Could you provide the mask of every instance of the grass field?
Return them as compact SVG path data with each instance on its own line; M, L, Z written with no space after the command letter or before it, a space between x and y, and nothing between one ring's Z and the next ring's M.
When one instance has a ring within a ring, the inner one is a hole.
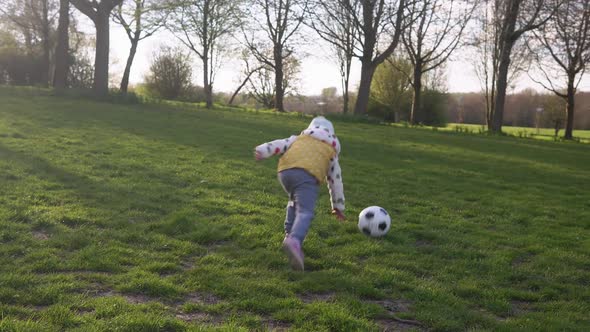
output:
M376 330L590 330L590 145L495 137L336 121L334 125L344 148L341 156L349 222L339 223L329 213L327 190L323 187L312 228L305 244L306 273L291 272L280 247L286 197L276 179L276 160L254 162L252 149L256 144L297 133L309 124L309 117L228 110L209 111L158 105L120 105L33 95L26 97L4 93L0 97L0 331L134 331L271 330L355 331ZM383 205L393 216L392 230L384 239L368 239L356 228L356 215L368 205Z
M548 128L539 128L539 129L527 127L521 127L503 126L502 130L505 134L521 138L529 138L556 141L554 129ZM445 128L436 128L440 130L471 133L481 133L487 130L487 128L481 125L471 124L458 124L454 123L452 124L448 124ZM584 143L590 143L590 130L574 130L573 132L574 140ZM558 134L557 140L561 140L564 135L564 129L561 129Z

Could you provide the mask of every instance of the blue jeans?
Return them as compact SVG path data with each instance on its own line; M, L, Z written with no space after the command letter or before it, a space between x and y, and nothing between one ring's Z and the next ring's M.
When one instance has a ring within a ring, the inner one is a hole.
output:
M306 236L314 215L315 204L318 196L319 188L319 184L316 178L303 169L297 168L293 168L282 171L278 173L278 177L281 184L289 197L289 201L286 208L286 217L284 227L286 234L297 239L302 243Z

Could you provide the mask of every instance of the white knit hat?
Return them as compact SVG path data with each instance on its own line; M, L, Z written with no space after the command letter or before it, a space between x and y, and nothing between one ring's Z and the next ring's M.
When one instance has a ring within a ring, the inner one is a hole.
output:
M318 116L313 119L308 127L308 129L312 129L320 127L320 128L324 128L328 129L331 134L335 134L334 128L332 123L324 117L322 116Z

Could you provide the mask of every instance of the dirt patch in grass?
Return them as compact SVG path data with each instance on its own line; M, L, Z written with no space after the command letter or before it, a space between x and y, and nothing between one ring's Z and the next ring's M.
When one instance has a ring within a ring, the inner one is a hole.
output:
M33 237L38 240L45 240L49 239L49 235L43 231L33 231L32 234Z
M198 312L192 312L188 313L180 312L176 313L176 318L180 319L186 322L193 323L200 323L219 324L223 322L223 317L202 312L196 311Z
M195 266L195 262L193 257L189 258L191 259L186 259L181 262L180 265L182 269L182 270L186 271L190 270Z
M136 304L144 304L153 301L160 301L160 299L155 298L151 297L141 294L123 294L120 296L123 296L129 303Z
M364 263L371 257L364 255L360 255L362 256L358 256L357 258L360 263Z
M287 331L292 327L289 323L269 318L265 320L264 325L265 329L269 331Z
M379 305L385 309L388 313L393 314L401 312L408 312L412 304L410 301L406 300L393 300L388 299L384 300L373 300L367 301L367 302Z
M530 312L534 312L535 311L534 304L531 302L518 300L514 300L512 301L511 302L511 315L516 316L523 315Z
M318 301L324 302L328 302L332 300L335 296L335 293L307 293L299 295L299 297L302 302L307 304Z
M208 305L213 305L218 303L221 301L218 297L214 295L209 293L204 293L196 292L188 295L186 299L186 302L191 303L203 304Z
M530 253L527 253L520 255L514 259L513 259L511 263L512 267L518 267L522 265L531 261L531 259L534 255Z
M380 327L382 331L403 331L414 330L423 331L425 330L420 322L414 320L399 318L398 313L409 312L412 302L403 299L395 300L385 299L387 300L371 300L367 302L379 305L385 309L386 313L383 317L378 318L376 322Z
M387 332L392 331L411 331L409 330L418 331L424 331L426 330L412 321L411 323L407 323L393 319L379 319L375 321L379 326L381 331Z
M209 242L206 246L207 254L216 250L221 247L226 245L230 243L229 241L223 240L219 240L221 241L217 241Z

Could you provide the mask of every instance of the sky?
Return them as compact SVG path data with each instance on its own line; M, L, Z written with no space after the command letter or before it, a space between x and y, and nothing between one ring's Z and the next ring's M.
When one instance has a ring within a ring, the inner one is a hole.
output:
M318 56L307 56L301 62L301 70L298 88L298 92L305 95L319 95L324 87L337 87L339 93L341 93L340 75L336 63L328 58L328 53L318 48L307 53L318 53L324 55ZM454 55L454 59L447 64L446 69L448 92L481 92L480 82L476 76L468 55L459 51ZM140 42L131 72L130 83L134 84L143 82L144 76L148 69L154 51L161 45L173 46L178 44L177 40L168 32L162 31ZM111 23L110 53L112 65L110 71L111 76L118 86L129 51L130 43L123 29L118 25ZM221 68L214 83L214 92L233 92L238 85L241 78L239 74L241 68L237 60L228 59L227 63ZM541 91L542 87L531 80L524 73L515 84L515 91L531 88ZM351 76L351 91L357 86L360 75L360 65L357 61L353 66ZM202 85L202 77L199 61L195 57L193 80L195 84ZM590 75L586 75L579 87L579 91L590 91Z

